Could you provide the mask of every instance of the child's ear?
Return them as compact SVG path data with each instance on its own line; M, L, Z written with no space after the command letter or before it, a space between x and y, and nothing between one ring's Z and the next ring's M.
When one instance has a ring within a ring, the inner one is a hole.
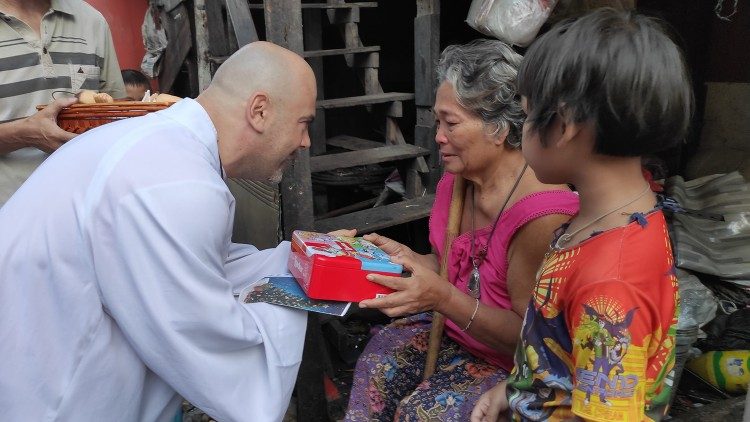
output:
M268 94L262 91L260 92L256 92L250 97L248 99L246 103L245 116L248 123L255 131L262 133L265 131L269 123L270 105L270 100Z
M555 126L557 139L554 141L554 145L559 148L563 148L569 145L576 140L579 140L582 135L589 132L588 131L590 124L589 122L576 122L565 108L561 107L560 111L556 112L555 119L557 120Z

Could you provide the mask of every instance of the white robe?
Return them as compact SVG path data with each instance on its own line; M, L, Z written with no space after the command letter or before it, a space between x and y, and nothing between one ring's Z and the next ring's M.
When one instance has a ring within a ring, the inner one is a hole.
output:
M8 421L168 421L175 413L180 401L178 394L220 421L280 421L286 409L300 364L307 313L266 304L239 305L232 293L266 275L285 273L289 243L261 252L251 246L230 243L235 203L222 178L215 130L205 110L194 100L186 99L161 112L106 125L76 138L47 159L0 211L0 411Z

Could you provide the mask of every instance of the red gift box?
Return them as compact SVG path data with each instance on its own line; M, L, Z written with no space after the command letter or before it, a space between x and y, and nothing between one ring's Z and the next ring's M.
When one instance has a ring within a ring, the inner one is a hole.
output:
M361 238L345 237L305 231L294 231L288 265L290 271L307 295L314 299L356 302L392 293L392 289L367 280L366 275L372 273L394 276L400 276L403 266L391 262L387 254L372 243Z

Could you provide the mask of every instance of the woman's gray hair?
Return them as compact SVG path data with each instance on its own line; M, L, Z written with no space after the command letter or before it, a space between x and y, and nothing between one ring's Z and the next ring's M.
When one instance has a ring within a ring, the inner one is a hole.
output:
M520 147L522 130L525 114L522 109L516 83L517 73L522 57L506 44L498 40L478 39L463 45L450 45L443 50L437 69L438 84L448 82L454 87L458 103L467 110L479 116L493 136L508 130L506 142L509 146L516 148Z

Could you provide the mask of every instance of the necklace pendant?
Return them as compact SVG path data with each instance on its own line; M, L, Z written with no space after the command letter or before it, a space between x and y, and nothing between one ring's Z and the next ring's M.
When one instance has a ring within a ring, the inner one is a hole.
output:
M474 266L469 279L468 286L468 292L471 297L478 299L480 295L480 275L478 267Z

